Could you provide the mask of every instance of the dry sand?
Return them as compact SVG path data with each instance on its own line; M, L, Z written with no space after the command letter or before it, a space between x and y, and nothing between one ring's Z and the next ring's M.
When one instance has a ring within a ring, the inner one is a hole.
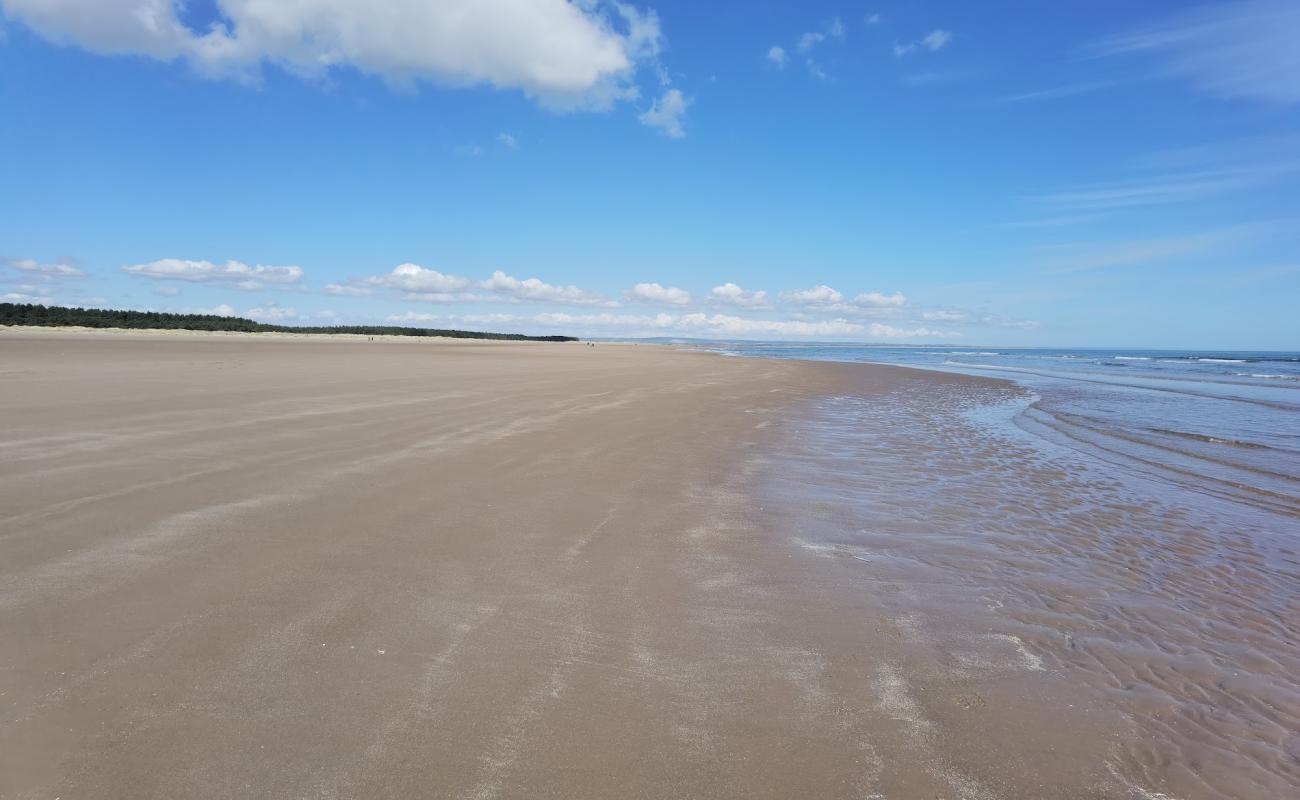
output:
M863 392L896 379L901 370L725 358L652 347L5 331L0 341L0 798L410 797L828 797L949 798L1126 796L1097 787L1094 754L1105 733L1064 726L1046 677L1017 677L1001 699L910 663L907 644L873 613L872 592L829 559L792 553L786 536L763 529L763 498L748 495L744 464L761 457L771 428L803 399L853 380Z

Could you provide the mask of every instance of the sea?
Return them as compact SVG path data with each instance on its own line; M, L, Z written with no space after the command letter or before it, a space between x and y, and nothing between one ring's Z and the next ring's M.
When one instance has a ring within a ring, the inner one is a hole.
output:
M727 356L886 364L912 368L909 379L817 397L783 423L758 488L792 543L815 555L844 554L862 576L864 591L881 591L880 602L904 634L934 645L934 660L969 676L978 664L1000 663L1059 678L1068 689L1070 707L1102 709L1119 719L1104 768L1134 798L1300 798L1300 353L1177 350L920 347L720 342L688 345ZM926 380L929 370L990 378L1000 381ZM970 631L1007 652L977 654Z

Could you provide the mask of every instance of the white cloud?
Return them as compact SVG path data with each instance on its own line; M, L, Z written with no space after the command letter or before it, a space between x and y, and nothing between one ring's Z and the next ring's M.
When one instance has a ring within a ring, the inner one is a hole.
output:
M279 266L249 265L233 260L220 264L202 260L189 260L166 258L143 264L123 266L121 270L131 276L159 280L178 280L187 282L216 284L247 291L260 289L269 284L284 287L292 286L301 281L304 273L299 266Z
M900 328L880 323L872 323L867 328L868 336L881 339L918 338L958 338L962 334L954 332L938 330L922 327L908 329Z
M947 46L953 38L953 32L941 29L935 29L920 39L912 42L894 44L893 49L895 57L902 57L923 50L927 50L931 52L936 52Z
M691 301L691 295L685 290L674 287L665 287L657 283L638 283L624 293L625 298L630 301L644 303L674 305L688 305Z
M1245 2L1208 4L1177 13L1158 24L1095 42L1087 48L1092 55L1100 57L1150 56L1156 60L1156 71L1165 77L1184 80L1200 90L1215 96L1282 104L1300 103L1300 27L1300 5L1292 0L1249 0Z
M166 297L172 297L180 295L182 291L179 287L171 286L158 286L152 290L154 294Z
M768 50L765 58L780 69L784 69L789 60L788 55L783 47L775 45Z
M181 0L0 0L3 11L54 42L72 43L102 54L139 54L162 60L185 59L203 73L255 79L262 63L273 63L303 77L319 77L344 66L400 83L423 80L450 86L483 85L519 90L550 106L602 108L637 95L632 80L637 67L655 58L662 46L657 16L620 2L549 0L373 0L364 3L341 0L215 0L223 20L202 33L189 30L180 19Z
M1277 223L1248 223L1192 234L1108 243L1059 244L1051 249L1061 254L1048 260L1044 274L1061 274L1116 267L1138 266L1174 258L1194 256L1210 252L1244 240L1255 239L1283 227Z
M399 323L422 322L429 322L436 321L441 319L440 315L408 311L400 314L389 315L385 320L389 322Z
M931 51L937 51L945 47L951 40L953 35L950 31L938 29L931 32L921 39L921 44Z
M762 335L819 337L836 336L851 336L865 331L864 325L841 319L824 321L772 320L744 318L731 315L694 313L685 315L678 320L676 327L688 331L699 331L718 336L745 336Z
M1196 170L1165 174L1131 180L1086 184L1062 192L1033 196L1029 200L1046 205L1076 211L1094 212L1197 201L1223 193L1248 188L1273 180L1289 172L1296 172L1300 162L1252 166L1248 165Z
M244 312L244 316L258 321L275 323L296 320L302 316L294 309L281 307L269 303L266 307L255 307Z
M232 317L236 315L235 309L231 306L227 304L221 304L212 308L202 308L194 309L192 313L217 316Z
M481 303L504 302L501 298L491 295L487 295L469 292L417 292L408 291L401 294L401 299L416 302L443 304L464 303Z
M17 292L8 292L0 296L5 302L16 303L50 305L55 304L54 298L46 293L36 294L19 291Z
M473 324L508 324L520 321L526 319L515 314L498 313L490 314L471 314L449 317L455 321Z
M44 263L31 259L14 259L0 258L0 265L25 274L29 278L48 280L77 279L86 277L86 273L68 264L60 263Z
M795 48L804 58L805 65L811 74L821 80L828 80L830 76L814 57L814 52L825 42L829 39L844 39L846 32L845 26L839 17L834 17L823 25L821 30L805 32L798 37L795 42ZM785 52L778 47L772 50L781 50L781 66L785 65ZM772 58L771 50L768 59Z
M670 327L677 319L668 314L646 315L613 314L609 313L574 315L565 313L547 312L536 315L531 319L535 323L552 327L589 328L657 329Z
M412 263L403 263L392 270L390 274L366 278L361 282L362 288L375 286L396 289L411 293L425 293L446 294L460 292L471 287L473 283L470 279L458 276L445 274L433 269L427 269ZM330 284L339 288L330 293L341 294L348 294L351 288Z
M506 132L497 133L496 139L505 149L513 152L519 150L519 145L515 136Z
M806 32L799 37L796 44L797 49L801 52L805 53L810 51L826 39L826 34L819 32Z
M323 291L327 294L339 296L366 296L373 293L373 289L361 286L333 283L323 286Z
M994 102L1000 104L1014 104L1045 101L1085 94L1107 88L1114 85L1114 81L1093 81L1068 84L1041 90L1027 92L999 97Z
M882 22L882 14L873 12L866 15L864 19L865 24L869 26L877 25Z
M819 285L809 289L791 291L782 294L783 299L801 305L816 305L821 306L825 305L842 304L845 299L842 293L826 285Z
M526 316L511 314L475 314L443 316L413 312L389 316L388 321L396 323L433 322L462 325L490 325L497 329L518 330L541 327L579 335L589 332L596 332L626 335L673 335L722 338L851 338L875 340L956 337L960 334L936 330L921 326L906 328L875 323L865 324L841 318L825 320L758 319L726 314L686 313L629 314L612 312L574 313L548 311Z
M853 305L864 308L900 308L907 304L906 296L899 292L889 295L878 292L870 292L857 295L853 300Z
M499 270L493 273L492 277L478 284L481 288L502 296L522 301L551 302L579 305L592 305L615 306L619 304L597 293L588 292L575 286L560 286L548 284L536 278L517 279Z
M658 128L667 137L677 139L684 138L686 134L682 124L682 118L689 106L693 103L693 99L684 96L680 90L674 88L668 90L652 104L651 108L639 116L639 120L646 125Z
M710 290L710 301L717 304L734 306L743 308L760 309L768 307L766 291L747 291L737 284L729 282L715 287Z
M970 316L966 312L946 310L929 310L922 312L922 318L927 321L965 322Z

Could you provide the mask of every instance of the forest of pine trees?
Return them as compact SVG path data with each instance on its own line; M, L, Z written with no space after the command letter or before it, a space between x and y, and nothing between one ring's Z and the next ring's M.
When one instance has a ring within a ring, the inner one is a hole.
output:
M259 323L249 319L214 315L78 308L32 304L0 303L0 325L17 326L75 326L95 328L160 329L177 329L206 331L282 332L308 334L334 334L387 335L554 342L577 341L575 336L545 336L392 326L290 326Z

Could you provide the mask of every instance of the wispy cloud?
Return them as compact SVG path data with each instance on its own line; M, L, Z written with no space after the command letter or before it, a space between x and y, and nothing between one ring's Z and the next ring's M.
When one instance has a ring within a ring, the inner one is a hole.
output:
M815 55L823 44L831 40L844 40L847 31L843 21L837 16L826 22L819 29L802 33L794 41L794 49L803 60L805 65L811 74L820 80L826 80L830 77ZM789 63L790 53L781 45L775 45L768 50L766 59L782 70Z
M1092 42L1085 49L1085 54L1100 58L1150 58L1155 75L1186 81L1199 90L1218 97L1282 104L1300 103L1300 4L1292 0L1248 0L1241 2L1207 5L1177 14L1149 26Z
M1115 85L1115 81L1092 81L1068 84L1034 91L1002 96L992 102L999 104L1014 104L1040 102L1076 96L1095 92Z
M895 57L902 57L923 51L936 52L943 49L952 41L954 34L950 31L942 29L936 29L917 40L903 43L896 42L893 47Z
M1287 172L1294 172L1300 163L1264 164L1172 173L1121 181L1084 184L1064 191L1032 196L1026 199L1047 206L1078 211L1104 211L1191 202L1259 185L1274 179Z
M666 137L680 139L686 136L682 120L693 100L687 97L679 90L674 88L668 90L652 104L651 108L639 116L640 121L645 125L659 129Z
M26 279L32 279L46 281L56 281L86 278L86 273L71 264L62 262L48 263L38 261L34 259L0 258L0 266L21 274Z
M1053 228L1075 225L1097 220L1103 218L1106 214L1096 213L1049 217L1047 218L1002 223L1001 227L1012 229L1030 229Z
M1108 268L1141 266L1177 258L1194 256L1214 251L1290 227L1294 222L1265 221L1241 224L1193 234L1151 238L1099 244L1085 243L1057 245L1050 249L1060 253L1047 259L1041 274L1057 275Z

